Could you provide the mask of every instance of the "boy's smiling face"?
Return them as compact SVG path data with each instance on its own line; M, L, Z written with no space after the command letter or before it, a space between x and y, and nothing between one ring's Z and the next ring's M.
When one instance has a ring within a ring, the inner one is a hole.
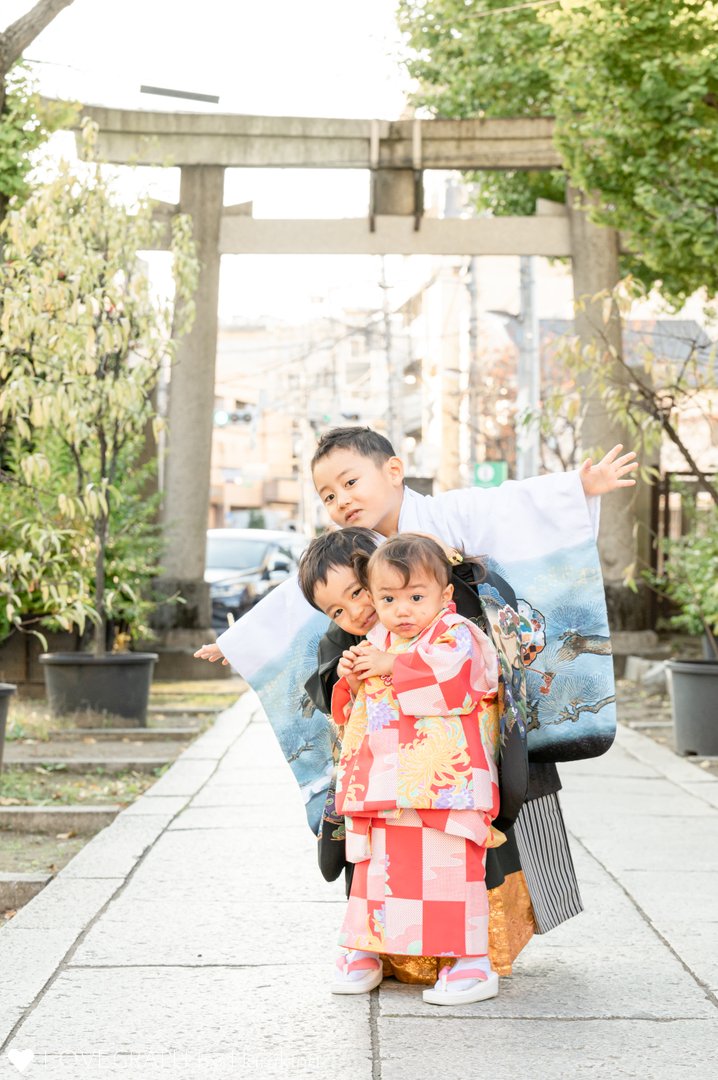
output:
M313 472L315 486L333 522L341 527L360 526L374 530L387 537L397 530L403 492L403 464L399 458L393 457L379 465L371 458L351 449L341 448L333 451L317 462Z
M367 592L358 581L354 569L349 566L335 566L328 570L326 583L318 582L314 589L314 603L344 631L362 638L378 620L372 601Z

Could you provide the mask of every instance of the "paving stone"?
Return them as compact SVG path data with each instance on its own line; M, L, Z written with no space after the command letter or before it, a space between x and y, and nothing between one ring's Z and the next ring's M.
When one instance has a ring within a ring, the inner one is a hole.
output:
M54 974L68 951L75 942L77 934L73 926L56 927L52 930L28 928L13 925L14 920L0 930L0 971L2 975L2 996L0 1000L0 1007L9 1019L14 1010L27 1008Z
M643 1021L639 1020L555 1020L548 1029L545 1020L453 1019L449 1025L439 1015L435 1018L381 1018L378 1025L382 1080L413 1080L427 1068L427 1058L440 1062L438 1067L451 1078L477 1076L500 1080L676 1080L715 1080L715 1048L718 1043L718 1020Z
M613 780L625 777L644 778L656 777L662 774L650 764L639 761L623 751L621 747L615 744L608 752L600 757L586 760L565 762L559 763L559 769L562 781L567 784L571 777L598 776Z
M125 892L112 903L81 944L73 957L73 964L106 965L186 965L200 967L212 965L306 964L323 960L329 972L336 956L336 943L345 905L338 903L306 902L278 899L271 903L246 901L224 895L217 899L148 900Z
M213 807L187 807L169 826L170 831L197 829L209 830L218 829L260 828L268 831L285 827L302 826L308 829L304 807L301 801L297 802L293 796L287 798L287 802L283 802L278 792L272 792L271 801L269 795L252 805Z
M627 888L645 913L656 930L670 945L700 980L714 992L718 989L718 874L706 870L681 870L675 877L648 871L626 871L622 876Z
M647 736L619 725L617 739L619 749L632 757L635 762L652 767L669 779L678 782L692 783L701 781L701 777L708 781L715 780L709 774L701 770L699 766L688 759L680 757L667 747L658 744Z
M7 1039L10 1033L18 1022L22 1019L25 1009L21 1006L8 1003L4 1003L0 999L0 1046ZM4 1054L0 1054L0 1078L4 1078L5 1075L9 1075L9 1064ZM14 1075L13 1080L17 1080L18 1074L17 1070L13 1069Z
M592 816L573 814L573 805L568 803L569 830L584 842L590 851L613 873L618 875L627 870L661 870L668 874L680 873L682 864L718 872L718 816L700 817L698 826L691 828L681 819L635 817L628 823L622 818L617 818L614 829L607 829L605 820L599 820L603 815Z
M684 790L688 793L712 807L718 809L718 781L712 778L712 782L686 782L681 785Z
M500 979L500 993L496 999L471 1005L442 1007L441 1015L447 1017L532 1018L559 1019L563 1018L692 1019L716 1017L715 1005L676 959L658 944L642 952L642 993L636 994L636 948L611 951L610 963L606 963L606 948L580 949L547 947L533 941L515 964L512 977ZM393 980L385 980L380 991L381 1012L387 1015L434 1016L437 1007L422 1003L420 987L400 984Z
M268 724L261 725L254 722L247 726L239 739L228 752L225 759L227 763L243 765L250 759L259 762L266 762L267 766L286 764L285 760L278 742L272 730Z
M94 880L77 879L65 876L57 876L45 887L42 892L16 914L8 928L14 932L20 929L52 930L60 926L79 935L116 891L124 882L124 877L106 878Z
M171 821L170 815L120 816L108 827L94 837L61 871L57 878L107 878L126 877L132 870L139 859Z
M173 796L153 795L149 792L140 797L122 812L123 817L129 817L160 814L168 817L173 816L185 807L190 801L190 796Z
M220 763L211 781L212 786L255 786L259 785L271 788L277 784L297 787L289 766L285 762L259 767L246 762L242 764L228 764L228 754Z
M360 1080L372 1080L368 995L339 999L329 994L327 974L321 964L281 971L265 967L238 969L138 969L112 970L70 969L62 974L16 1036L12 1046L32 1046L36 1060L28 1075L63 1077L106 1077L208 1080L215 1077L310 1077L314 1080L335 1080L338 1073ZM97 1011L98 1000L122 1001L122 1008ZM87 1026L87 1015L94 1016L91 1028Z
M193 836L181 831L167 831L157 842L138 868L127 888L128 897L163 898L171 895L174 899L223 896L241 899L272 900L286 898L321 901L345 899L343 878L333 883L326 882L321 875L317 862L316 841L308 828L293 831L291 843L285 835L275 850L276 858L268 858L267 833L261 830L220 830L208 833L200 845ZM277 858L281 865L281 878L278 879Z
M212 761L191 761L179 760L150 788L150 795L155 796L193 796L209 778L216 768L216 763Z
M705 801L694 797L677 786L665 781L663 783L647 780L643 782L652 788L639 796L635 791L627 791L618 785L611 793L610 800L605 794L605 780L603 797L606 801L606 808L612 817L624 822L629 819L650 817L658 820L668 818L684 820L711 817L711 808ZM593 792L585 790L571 792L572 815L579 813L583 816L595 815L598 789Z
M286 784L273 787L265 783L252 785L240 781L224 784L209 782L191 800L190 810L202 807L219 807L262 806L266 808L271 804L279 803L284 806L295 807L303 815L304 805L296 783L291 788Z

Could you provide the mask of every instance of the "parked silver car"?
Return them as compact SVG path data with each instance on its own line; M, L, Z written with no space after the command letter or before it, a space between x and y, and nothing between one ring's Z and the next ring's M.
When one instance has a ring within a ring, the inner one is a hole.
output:
M206 564L204 579L210 586L213 627L219 631L227 629L229 613L236 619L247 611L278 584L296 571L300 556L309 541L305 536L296 532L260 529L237 529L208 529Z

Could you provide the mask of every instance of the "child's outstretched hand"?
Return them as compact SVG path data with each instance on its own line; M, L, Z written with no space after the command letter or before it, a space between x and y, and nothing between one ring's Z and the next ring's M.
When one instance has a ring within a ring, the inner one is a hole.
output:
M213 662L221 660L223 666L227 666L229 662L215 643L203 645L193 654L194 658L203 659Z
M586 496L596 496L603 495L622 487L635 486L636 479L627 476L639 467L635 452L631 452L619 456L623 447L620 443L611 449L598 464L593 464L591 458L584 461L580 468L579 472L583 488Z
M359 645L352 647L355 654L354 671L358 678L362 680L372 676L388 676L392 674L396 656L379 650L368 642L364 642Z

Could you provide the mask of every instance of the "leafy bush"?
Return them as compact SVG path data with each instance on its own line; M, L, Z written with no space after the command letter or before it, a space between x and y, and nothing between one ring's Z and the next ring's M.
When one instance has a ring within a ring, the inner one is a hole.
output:
M99 165L72 169L63 162L56 177L34 191L22 207L11 210L3 225L4 261L0 266L0 463L4 497L0 512L0 529L11 535L16 519L23 520L30 559L25 563L20 547L5 560L7 607L4 626L23 628L23 617L42 613L46 625L75 626L81 634L89 615L96 626L94 648L99 655L109 646L118 622L133 635L142 636L151 602L145 586L158 572L159 538L154 519L156 507L146 495L151 467L144 462L147 433L161 429L154 393L161 371L173 358L176 338L191 326L197 266L187 217L173 218L171 246L175 271L175 295L170 301L155 298L138 252L159 246L165 226L153 219L151 203L143 201L131 211L118 200ZM96 130L86 124L86 151L91 152Z

